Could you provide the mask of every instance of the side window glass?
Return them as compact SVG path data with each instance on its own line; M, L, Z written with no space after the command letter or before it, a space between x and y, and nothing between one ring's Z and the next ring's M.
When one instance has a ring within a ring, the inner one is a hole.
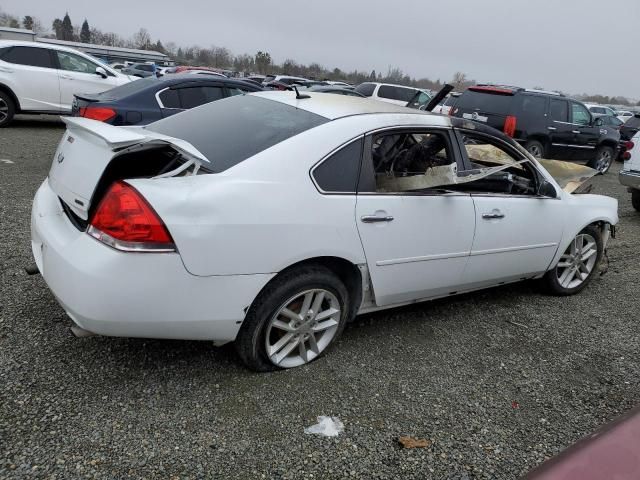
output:
M203 88L206 96L207 102L215 101L224 98L224 92L222 87L208 86Z
M466 133L462 137L464 148L472 169L468 171L462 172L458 180L459 185L457 189L474 193L492 193L522 195L532 195L536 194L537 177L534 169L527 157L483 136Z
M445 134L438 132L403 132L401 133L384 133L373 138L371 154L375 179L375 191L379 193L417 193L426 190L449 185L455 182L457 167L454 157Z
M363 141L361 139L353 142L344 147L332 155L313 170L313 177L320 189L325 192L340 193L355 193L357 185L361 162Z
M372 96L375 90L376 85L372 83L365 83L358 85L355 89L355 91L367 97L368 97Z
M188 88L183 88L178 90L180 98L180 103L182 108L187 109L191 109L209 102L205 91L202 87L190 87Z
M54 67L49 49L19 46L17 46L12 48L2 56L5 62L22 65L46 68L54 68Z
M542 117L546 112L546 98L540 96L528 95L523 95L522 106L523 111L529 114L534 115L537 117Z
M238 88L234 87L230 87L228 88L230 95L231 96L242 95L246 93L246 92Z
M82 57L68 52L56 51L61 70L95 74L95 70L98 65L97 65Z
M588 111L584 106L577 103L572 103L572 123L582 125L589 125L591 119L590 115Z
M168 108L179 109L181 108L179 96L177 90L172 89L168 89L160 93L159 98L164 108Z
M551 99L550 102L550 116L552 121L567 122L568 120L568 106L567 101L563 100Z
M378 96L384 98L401 101L407 102L411 101L417 92L416 90L408 88L385 85L382 85L378 91Z

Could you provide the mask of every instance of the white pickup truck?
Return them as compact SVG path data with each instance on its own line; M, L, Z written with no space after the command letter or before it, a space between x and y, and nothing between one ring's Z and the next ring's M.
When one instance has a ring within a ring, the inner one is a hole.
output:
M624 164L622 169L619 174L619 180L622 185L627 186L632 195L632 204L636 211L640 211L640 131L632 139L633 146L624 153Z

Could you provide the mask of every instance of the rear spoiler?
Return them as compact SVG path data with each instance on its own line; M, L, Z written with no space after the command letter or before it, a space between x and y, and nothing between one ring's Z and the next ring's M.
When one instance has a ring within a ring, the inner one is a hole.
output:
M66 124L69 130L79 130L84 131L101 139L107 143L113 152L114 151L140 144L169 144L181 153L198 162L211 163L206 157L190 143L183 140L165 135L142 128L138 127L119 127L95 120L81 117L61 117L62 121Z

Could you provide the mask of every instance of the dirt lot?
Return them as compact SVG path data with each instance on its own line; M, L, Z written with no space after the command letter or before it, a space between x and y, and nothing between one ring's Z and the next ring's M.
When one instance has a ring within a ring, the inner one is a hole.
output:
M70 322L39 276L27 277L22 268L31 263L29 225L31 199L47 172L62 129L60 122L44 118L19 121L11 128L0 130L0 268L0 478L432 478L436 479L515 478L640 401L639 276L640 215L631 209L630 196L617 182L617 164L607 176L597 178L595 191L619 198L621 219L617 239L610 244L608 274L595 279L582 294L569 298L544 297L531 282L357 318L331 353L311 366L270 374L254 374L242 368L231 347L215 348L210 343L104 338L75 339L69 332ZM335 415L346 425L343 435L330 439L303 434L303 428L315 423L317 415ZM396 440L403 434L433 441L429 449L402 450Z

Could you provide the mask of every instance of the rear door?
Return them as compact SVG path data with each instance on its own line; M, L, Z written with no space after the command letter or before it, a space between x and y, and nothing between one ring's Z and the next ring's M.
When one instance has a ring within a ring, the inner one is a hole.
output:
M67 111L71 111L75 93L85 93L89 94L98 93L108 90L118 85L118 79L105 69L108 77L104 78L96 72L96 68L104 66L73 53L64 51L54 51L59 66L60 90L60 103L63 110Z
M57 112L61 111L60 98L60 89L58 73L55 67L55 60L50 49L27 46L14 46L4 53L0 65L3 72L10 74L12 79L15 79L12 86L19 100L21 109L31 111L38 111Z
M512 115L514 98L514 91L510 89L504 88L484 86L471 87L460 96L453 110L453 115L459 117L484 123L503 132L507 116Z
M416 128L380 132L367 138L365 142L361 180L359 184L356 209L356 222L366 256L377 305L388 305L448 294L458 289L469 254L475 230L475 213L472 199L468 193L442 190L438 188L450 184L457 170L456 156L453 149L449 130L423 129Z

